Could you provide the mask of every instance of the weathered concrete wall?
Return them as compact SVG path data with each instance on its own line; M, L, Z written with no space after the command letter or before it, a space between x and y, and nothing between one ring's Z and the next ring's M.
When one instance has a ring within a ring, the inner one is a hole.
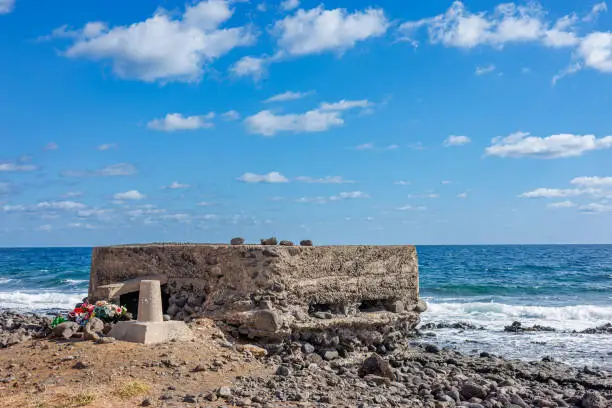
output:
M396 329L408 330L418 323L418 311L423 309L418 297L418 261L415 246L318 246L312 247L245 245L170 245L106 246L94 249L89 290L91 299L112 298L117 299L120 294L136 290L140 279L160 279L171 296L167 313L179 320L193 313L205 315L224 322L239 334L272 340L280 338L305 336L324 337L319 343L354 337L353 329L370 327L378 333Z

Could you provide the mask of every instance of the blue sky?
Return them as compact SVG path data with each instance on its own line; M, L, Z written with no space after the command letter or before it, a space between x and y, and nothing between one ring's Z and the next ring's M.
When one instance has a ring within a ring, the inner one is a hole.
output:
M488 1L293 1L103 1L43 2L0 0L0 246L93 245L133 242L166 241L228 242L235 235L254 241L267 236L332 244L611 243L612 225L612 18L605 3L567 1L500 3Z

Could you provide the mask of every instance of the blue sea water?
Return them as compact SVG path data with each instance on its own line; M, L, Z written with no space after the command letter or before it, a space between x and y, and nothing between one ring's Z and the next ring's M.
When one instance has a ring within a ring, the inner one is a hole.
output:
M553 245L547 246L418 246L421 296L428 302L429 310L421 316L424 322L468 322L487 328L483 330L444 329L433 331L428 341L457 348L463 351L490 351L517 358L538 359L546 355L574 364L597 365L612 371L612 336L572 333L612 321L612 245ZM87 291L92 248L0 248L0 308L8 308L47 312L71 307L85 296ZM559 329L553 333L507 334L502 328L516 320L528 325L539 324Z

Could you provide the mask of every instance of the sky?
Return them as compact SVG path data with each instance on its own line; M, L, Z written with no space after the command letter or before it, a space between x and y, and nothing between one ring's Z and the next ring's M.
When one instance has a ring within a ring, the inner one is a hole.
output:
M0 0L0 246L84 246L144 242L227 242L238 235L253 243L271 236L296 241L309 238L316 244L483 244L612 243L612 17L605 2L557 0L536 2L347 0L225 1L60 1Z

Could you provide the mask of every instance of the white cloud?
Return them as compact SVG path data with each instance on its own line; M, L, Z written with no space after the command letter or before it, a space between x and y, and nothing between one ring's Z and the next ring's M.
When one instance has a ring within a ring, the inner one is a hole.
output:
M75 228L90 229L94 229L98 228L94 225L87 223L69 223L68 226L70 228Z
M608 32L594 32L582 39L576 53L577 57L581 63L581 65L606 73L612 73L612 33ZM579 66L571 71L576 71L581 67Z
M232 65L230 69L230 72L239 77L251 76L253 80L258 81L263 78L266 73L268 65L272 62L272 59L267 57L259 57L245 56Z
M456 197L462 199L464 199L468 197L468 193L466 192L461 192L463 193L459 193Z
M421 206L403 205L405 206L398 207L397 210L402 211L423 211L427 210L427 207L425 206Z
M178 213L174 214L166 214L162 216L163 219L175 221L183 223L189 223L191 222L189 214L181 213Z
M5 14L9 13L13 10L15 2L15 0L0 0L0 14Z
M407 185L411 185L411 181L401 180L399 181L394 182L395 185L403 185L403 186Z
M290 11L300 6L300 1L298 0L285 0L280 3L280 8L285 11Z
M315 178L307 176L300 176L295 179L300 182L309 183L332 184L355 183L351 180L346 180L341 176L328 176L321 178Z
M155 119L151 121L147 125L149 129L168 132L184 130L194 130L204 128L210 128L215 125L206 121L214 118L215 114L211 112L205 115L190 116L186 117L179 113L170 113L161 119Z
M195 205L200 206L211 206L215 204L208 202L207 202L199 202Z
M167 189L185 189L190 188L190 185L188 184L182 184L175 181L170 184L170 185L162 187L162 188Z
M337 102L331 103L327 103L325 102L320 105L319 110L324 111L341 111L348 110L356 108L365 108L371 106L371 103L367 100L344 100L344 99Z
M295 56L319 53L329 51L341 52L353 47L356 43L374 37L383 36L390 24L382 9L369 8L364 11L356 11L350 14L344 9L325 10L321 5L309 10L299 10L293 15L276 22L273 31L278 37L278 44L281 49L291 55Z
M92 171L65 171L61 173L63 176L70 177L77 177L98 176L102 177L111 176L129 176L134 175L138 172L135 166L129 163L119 163L104 167L104 168Z
M539 4L532 2L522 6L518 6L513 3L506 3L498 5L492 13L483 12L471 13L461 1L454 1L445 13L429 18L403 23L400 27L400 32L404 35L404 39L416 46L419 42L414 38L418 30L427 28L429 42L433 44L441 44L447 47L470 48L486 45L501 49L505 44L534 42L550 47L563 47L576 46L578 39L575 33L577 18L573 15L565 16L553 22L546 21L546 12Z
M300 92L286 91L286 92L279 94L273 96L265 100L264 99L264 103L279 102L295 100L299 99L315 94L315 91Z
M96 147L97 150L104 151L117 148L117 145L113 143L109 144L103 144Z
M366 144L361 144L356 146L354 149L357 150L373 150L375 146L373 143L364 143Z
M55 150L56 150L60 147L54 142L49 142L44 148L44 150L48 151Z
M26 211L27 209L27 207L22 205L14 205L8 204L10 205L4 205L2 208L4 212L17 212Z
M221 116L222 118L227 121L232 121L240 119L240 115L237 111L233 110L231 110L221 114Z
M551 203L546 206L549 208L555 209L566 208L571 208L576 206L577 204L572 201L566 200L568 201L563 201L559 202Z
M475 73L476 75L480 76L492 73L496 69L495 65L491 64L484 66L480 66L476 68Z
M79 197L83 195L83 193L78 191L70 191L72 192L68 192L62 195L63 198Z
M46 232L51 231L53 230L53 226L49 224L44 224L46 225L42 225L37 228L38 231L44 231Z
M77 216L83 218L97 217L98 218L106 218L108 214L113 212L113 210L111 209L89 208L88 209L80 210L77 212Z
M444 180L440 183L443 185L447 185L452 184L452 181L446 180Z
M451 135L444 141L443 145L447 147L452 146L458 146L467 144L471 142L470 138L466 136L461 136Z
M301 197L296 200L296 202L301 203L325 204L328 202L328 198L323 196L318 196L316 197Z
M87 206L81 203L72 201L43 201L45 202L40 202L34 207L37 209L48 210L46 209L53 210L78 210L85 209Z
M129 191L121 193L117 193L112 197L117 200L140 200L146 198L146 196L136 190L129 190Z
M579 208L581 211L591 213L603 213L612 212L612 205L599 203L590 203L585 205L584 205Z
M353 191L351 192L341 192L339 195L335 196L331 196L330 199L332 201L342 200L349 199L353 199L370 198L369 194L359 191Z
M570 183L576 185L584 187L597 187L608 186L612 187L612 177L600 177L594 176L596 177L577 177L571 180Z
M586 15L583 19L583 21L587 21L588 22L596 20L598 18L599 14L607 11L607 4L604 2L600 2L602 3L595 4L592 8L589 14Z
M248 172L237 178L237 180L247 183L286 183L290 181L287 178L278 172L271 172L267 174L258 175L253 173Z
M158 9L153 16L143 21L126 26L117 26L110 29L104 25L86 25L84 29L77 31L74 42L64 54L70 58L86 58L98 61L110 61L113 71L118 77L128 79L137 79L148 82L170 82L174 81L193 82L201 79L206 65L222 56L236 47L250 45L254 42L255 36L248 27L220 28L234 13L227 0L207 0L187 7L181 17L175 18L163 9Z
M434 193L427 193L423 194L419 194L417 195L413 194L409 194L408 197L409 198L420 198L435 199L439 198L439 195Z
M0 162L0 172L23 172L34 171L38 169L38 167L33 165L11 162Z
M561 158L570 157L577 157L589 151L612 148L612 135L598 139L592 135L582 135L564 134L552 135L544 138L532 136L528 133L524 132L517 132L505 137L497 137L492 140L491 146L486 148L485 153L490 156L507 157Z
M538 188L538 189L520 194L519 197L524 198L551 198L574 197L583 194L583 191L579 189L565 189L543 188Z

